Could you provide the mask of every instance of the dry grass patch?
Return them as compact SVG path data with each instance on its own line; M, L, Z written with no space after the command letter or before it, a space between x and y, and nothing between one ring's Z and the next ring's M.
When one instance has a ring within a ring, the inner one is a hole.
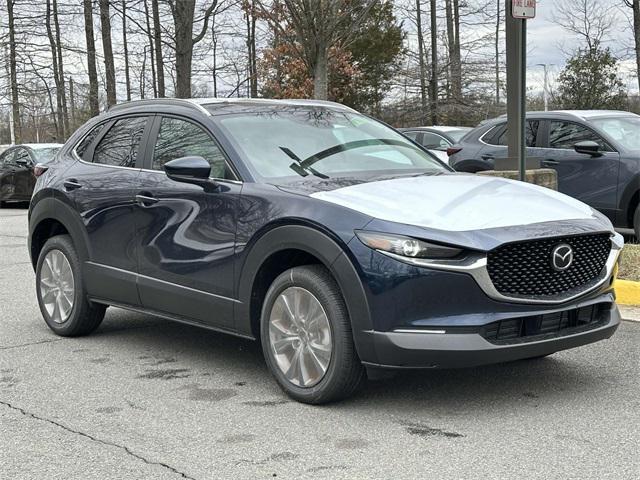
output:
M626 244L623 250L620 258L619 267L618 278L623 280L640 281L640 244Z

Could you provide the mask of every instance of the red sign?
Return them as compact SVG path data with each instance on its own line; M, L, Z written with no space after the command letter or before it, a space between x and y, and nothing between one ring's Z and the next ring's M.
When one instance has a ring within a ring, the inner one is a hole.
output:
M535 18L536 14L536 0L512 0L512 17L519 19L531 19Z

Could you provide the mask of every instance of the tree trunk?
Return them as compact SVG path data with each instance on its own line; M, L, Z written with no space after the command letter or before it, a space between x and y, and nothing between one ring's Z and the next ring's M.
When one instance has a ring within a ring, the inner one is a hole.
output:
M14 143L22 143L21 132L20 109L18 92L17 73L16 54L15 31L14 15L13 10L15 0L7 0L8 27L9 31L9 59L10 83L12 110L12 119L13 123L12 127Z
M122 0L121 4L122 12L122 25L123 47L125 70L125 75L126 95L127 101L131 101L131 89L130 72L129 57L127 36L126 7L126 0Z
M213 96L217 98L217 75L218 71L217 66L217 51L218 41L215 29L216 29L215 24L215 15L212 19L212 53L213 69L212 73L213 87Z
M420 80L421 111L420 123L426 126L427 120L428 101L427 98L426 71L424 45L424 39L422 26L421 5L420 0L416 0L416 18L418 41L419 70Z
M58 60L58 70L61 101L63 122L63 137L65 140L70 133L69 118L67 107L67 103L64 70L64 65L62 51L62 46L58 13L58 7L57 0L53 0L53 16L55 28L56 45Z
M165 97L165 88L164 65L162 50L161 28L160 21L158 0L152 0L152 6L154 30L153 34L154 36L155 59L157 74L157 82L158 86L157 91L157 96L161 98ZM195 6L195 0L178 0L176 3L174 12L182 9L184 4L189 3L193 3L193 7L191 9L191 26L193 22L193 14ZM189 32L189 40L191 40L191 29ZM178 62L176 57L176 69Z
M431 40L431 67L430 90L431 112L431 121L432 125L438 125L438 62L437 39L437 19L436 0L430 0Z
M107 101L107 105L111 106L116 104L116 96L115 73L111 35L111 28L109 6L110 0L99 0L100 18L102 38L104 58L106 83Z
M191 73L193 46L193 42L192 35L195 6L195 0L179 0L175 5L173 12L175 27L176 82L176 97L181 98L191 98Z
M501 17L501 7L503 3L503 0L497 0L496 26L495 35L495 70L496 92L496 105L500 105L500 39Z
M99 114L98 81L96 66L96 54L94 36L93 21L92 0L83 0L83 5L85 25L85 32L87 48L87 58L89 81L89 98L90 112L93 117Z
M75 106L74 85L73 77L69 77L69 86L70 108L70 131L74 131L76 124L76 118L75 114L76 110Z
M46 0L46 6L45 21L48 38L52 55L52 65L54 81L56 89L56 113L57 117L56 128L56 140L61 142L64 138L64 126L62 102L62 92L60 80L60 74L58 66L58 60L56 44L52 26L52 5L51 0Z
M151 17L149 13L148 3L147 0L144 0L144 4L145 16L149 46L150 61L151 67L152 80L153 94L154 98L158 97L156 77L156 72L154 56L154 35L150 23L150 19ZM145 74L145 68L143 68L141 74L142 82L144 82ZM146 63L146 47L145 50L145 54L144 63Z
M251 0L251 7L250 11L251 15L251 26L250 30L251 44L251 51L250 62L252 70L251 83L251 97L256 98L258 95L258 85L257 67L256 42L256 17L255 0Z
M637 76L639 87L640 89L640 0L633 0L633 22L635 45L635 51L637 71Z
M313 71L314 85L314 99L321 100L328 100L328 50L326 44L318 42L315 62Z

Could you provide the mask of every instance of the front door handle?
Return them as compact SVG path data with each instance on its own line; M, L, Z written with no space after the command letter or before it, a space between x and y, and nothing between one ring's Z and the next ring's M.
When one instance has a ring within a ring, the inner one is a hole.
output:
M482 155L481 158L486 161L495 160L495 159L494 155L490 154L484 154L486 155Z
M139 194L135 196L136 203L142 207L146 207L150 206L159 202L159 199L146 195Z
M70 191L82 188L82 184L81 184L74 178L69 178L71 179L66 179L63 183L63 185L67 191Z
M556 160L552 159L546 159L541 162L543 166L549 167L553 167L559 165L560 162Z

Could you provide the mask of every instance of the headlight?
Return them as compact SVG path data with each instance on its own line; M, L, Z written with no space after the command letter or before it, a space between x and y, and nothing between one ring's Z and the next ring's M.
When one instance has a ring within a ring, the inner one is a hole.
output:
M444 259L453 258L463 253L462 249L435 244L416 239L409 237L373 232L357 231L356 234L360 241L372 249L384 251L411 258L421 258Z

